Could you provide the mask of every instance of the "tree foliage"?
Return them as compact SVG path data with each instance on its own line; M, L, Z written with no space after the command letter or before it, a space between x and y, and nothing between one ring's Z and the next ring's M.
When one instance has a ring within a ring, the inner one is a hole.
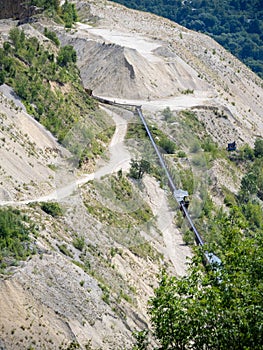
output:
M258 156L259 157L255 159L253 163L249 164L247 172L246 172L241 181L241 185L239 193L239 197L241 201L246 202L247 202L253 198L253 196L263 200L263 158Z
M60 46L60 42L55 32L48 30L45 26L44 31L44 35L48 38L55 43L56 46Z
M73 47L74 46L68 45L66 45L60 49L57 60L58 64L62 67L69 65L71 63L75 63L77 59L76 52Z
M18 260L23 260L27 257L32 254L33 251L30 247L30 234L36 234L36 229L32 222L24 215L18 210L14 209L6 208L0 208L0 270L8 266L14 264Z
M149 173L151 168L150 163L146 160L143 159L139 160L132 159L131 162L131 166L129 176L135 179L142 179L142 178L145 173Z
M73 24L77 21L78 18L77 13L75 6L76 5L71 3L67 0L65 1L61 7L60 5L60 1L58 0L31 0L30 4L51 12L55 13L64 21L66 29L67 28L71 28Z
M41 204L41 209L48 214L54 217L57 217L62 215L63 213L61 207L58 203L54 202L44 202L42 203Z
M259 158L263 157L263 139L259 138L257 138L254 145L254 153L255 157Z
M175 151L176 147L175 143L166 137L161 138L158 142L157 142L160 147L167 153L169 154L173 154Z
M62 11L61 15L65 23L66 28L71 28L73 24L74 23L76 22L78 18L77 13L75 6L75 4L69 3L68 0L66 0L62 6Z
M202 262L202 252L198 253L193 260L187 276L181 278L169 277L165 272L161 277L159 286L155 291L155 295L151 300L150 314L154 329L154 334L160 345L159 350L174 349L261 349L263 338L262 324L263 320L263 312L262 308L263 298L262 266L263 260L263 239L262 234L247 231L249 225L239 208L233 208L229 216L225 215L220 220L219 224L223 238L223 243L220 248L220 255L222 262L221 268L214 269L210 267L204 268Z

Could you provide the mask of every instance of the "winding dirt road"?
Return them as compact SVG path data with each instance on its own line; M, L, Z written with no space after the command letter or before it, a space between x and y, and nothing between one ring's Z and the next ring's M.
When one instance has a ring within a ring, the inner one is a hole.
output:
M80 186L94 179L99 179L104 176L115 172L119 170L128 171L131 157L124 143L125 137L127 130L127 120L107 108L103 107L101 108L111 116L116 126L115 131L109 146L109 161L104 165L98 168L95 172L76 178L73 173L66 172L67 185L58 186L59 178L63 178L65 184L65 175L61 173L57 175L57 188L52 192L47 195L20 201L4 201L0 202L0 206L14 205L14 206L31 204L29 203L55 201L59 202L67 199L78 190ZM144 180L149 203L153 212L157 219L157 223L158 229L162 232L166 255L170 258L178 275L183 275L186 270L186 263L187 257L191 256L191 252L189 248L184 245L182 237L180 233L174 224L174 213L170 211L165 197L165 193L159 186L155 180L148 176Z
M109 148L110 157L109 162L105 165L99 168L94 172L83 176L80 178L75 178L73 174L66 174L70 179L67 184L61 187L57 185L56 189L47 195L20 201L1 201L0 206L15 205L24 205L36 202L61 201L76 191L78 187L94 179L98 179L105 175L110 174L119 170L120 169L127 171L129 167L130 159L130 155L124 144L124 141L127 129L127 121L122 117L106 108L102 107L112 118L115 123L116 128L114 134L110 143ZM57 180L65 175L61 173L56 176Z

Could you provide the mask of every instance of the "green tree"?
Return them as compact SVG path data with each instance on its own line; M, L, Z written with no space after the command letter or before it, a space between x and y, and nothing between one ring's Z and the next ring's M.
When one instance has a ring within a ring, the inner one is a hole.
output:
M56 46L59 46L60 44L60 42L55 32L48 30L45 26L44 31L44 35L48 38L55 43Z
M66 0L64 4L62 6L62 17L65 23L65 25L67 28L71 28L73 23L74 23L77 21L78 15L77 17L77 12L74 4L69 3L68 0Z
M69 45L66 45L60 49L57 60L58 64L62 67L66 66L72 62L75 63L77 59L76 51L74 50L73 46Z
M20 38L20 33L21 33L19 29L16 27L12 29L11 29L9 33L9 38L12 43L14 46L17 51L19 49L21 45Z
M29 219L18 210L13 209L9 208L0 208L0 269L13 264L17 260L23 260L31 254L33 253L33 249L30 246L30 234L35 234L36 232L35 226L33 224Z
M242 161L243 159L246 160L253 160L254 158L254 152L252 148L247 144L244 145L244 146L240 148L240 155L239 157Z
M257 178L255 173L251 172L250 172L245 175L244 176L241 181L241 186L239 194L243 200L248 200L250 196L257 193Z
M0 85L4 84L5 80L5 72L1 70L0 73Z
M129 174L130 176L131 177L135 179L142 179L142 178L145 173L149 173L151 169L150 163L147 161L143 159L139 160L136 160L132 159L131 162L131 166Z
M162 137L158 142L158 145L165 151L169 154L173 154L175 152L176 146L174 142L170 140L166 137Z
M248 224L238 208L234 208L229 217L224 215L218 223L224 240L220 249L221 266L216 268L209 266L205 269L202 263L202 251L198 251L190 267L188 275L181 278L168 276L166 272L162 274L160 282L150 303L150 313L154 331L154 335L160 344L159 349L166 350L171 349L207 349L256 350L262 348L263 334L262 326L263 318L263 285L262 281L263 273L262 267L263 255L263 238L261 234L243 234L247 229Z
M263 139L261 138L257 138L254 145L254 153L255 157L259 158L262 157L263 157Z

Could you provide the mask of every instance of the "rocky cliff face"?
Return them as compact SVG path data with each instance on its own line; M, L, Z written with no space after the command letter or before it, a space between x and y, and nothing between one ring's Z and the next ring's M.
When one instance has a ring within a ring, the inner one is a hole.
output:
M27 6L25 5L25 1L21 0L11 0L13 1L7 0L1 0L0 13L0 19L5 19L10 18L19 19L24 17L27 13Z

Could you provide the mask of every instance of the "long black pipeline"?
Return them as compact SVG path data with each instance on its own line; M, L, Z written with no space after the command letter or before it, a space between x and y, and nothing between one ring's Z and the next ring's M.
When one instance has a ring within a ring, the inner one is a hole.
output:
M205 245L195 226L186 208L184 202L180 203L180 206L185 215L195 235L196 243L201 246Z
M168 179L168 181L169 185L172 190L174 196L179 205L188 221L190 226L193 231L195 235L196 243L201 246L205 245L195 226L187 210L183 201L179 202L174 193L177 189L169 172L167 168L163 158L154 140L146 122L141 110L141 107L136 106L136 110L142 122L149 137L158 157L161 165L165 172Z
M177 189L176 188L174 184L170 174L166 166L163 158L154 140L150 131L143 115L140 107L136 107L136 111L137 111L140 118L150 139L153 146L155 150L161 164L161 165L165 172L168 179L169 186L170 186L173 192Z
M184 201L181 201L176 197L175 192L177 189L169 172L162 156L154 140L143 115L141 110L141 106L136 105L132 104L127 104L119 103L112 101L99 97L93 95L94 98L103 103L124 107L128 107L135 108L141 120L150 139L153 147L159 159L161 165L164 170L168 180L168 184L172 191L173 195L188 221L190 226L194 233L196 242L199 245L203 247L204 243L195 226L191 218L185 205ZM218 268L221 264L221 260L214 254L206 251L204 254L207 262L208 263Z
M175 194L175 192L177 189L168 170L163 158L154 140L143 115L141 110L141 106L136 105L132 104L120 103L113 101L108 100L97 96L91 95L100 102L112 105L123 107L128 107L135 108L142 122L149 137L159 159L161 165L165 172L168 179L168 184L172 191L173 195L188 221L190 226L194 233L196 242L199 245L203 247L204 243L195 226L191 218L185 205L184 201L179 201ZM221 264L221 260L214 254L208 251L204 252L205 258L207 263L216 267L217 269Z

